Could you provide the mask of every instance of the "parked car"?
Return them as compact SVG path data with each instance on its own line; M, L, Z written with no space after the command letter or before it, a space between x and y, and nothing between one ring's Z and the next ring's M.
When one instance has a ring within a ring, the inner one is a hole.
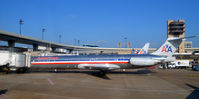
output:
M199 71L199 65L193 65L192 68L192 70L197 71Z

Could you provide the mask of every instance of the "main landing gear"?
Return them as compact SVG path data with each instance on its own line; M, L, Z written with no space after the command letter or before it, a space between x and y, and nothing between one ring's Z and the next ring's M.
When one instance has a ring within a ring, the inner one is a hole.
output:
M102 70L101 69L99 74L102 76L105 76L107 72L108 71Z

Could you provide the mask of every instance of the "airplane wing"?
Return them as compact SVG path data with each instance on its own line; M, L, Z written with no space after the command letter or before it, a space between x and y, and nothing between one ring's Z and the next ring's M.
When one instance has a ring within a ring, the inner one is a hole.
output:
M86 69L97 70L113 70L121 68L120 67L120 66L113 64L80 64L79 63L78 68L82 69Z

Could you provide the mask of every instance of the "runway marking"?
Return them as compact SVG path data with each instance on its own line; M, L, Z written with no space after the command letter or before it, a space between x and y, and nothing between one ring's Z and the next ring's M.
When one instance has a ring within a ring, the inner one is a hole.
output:
M5 94L0 94L3 96L7 98L9 97Z
M185 89L177 90L162 90L156 89L158 90L154 89L143 89L131 88L125 89L127 88L123 89L125 88L108 88L96 87L84 86L80 86L78 87L85 88L100 89L111 90L115 90L130 91L145 92L152 92L167 93L173 93L184 94L190 91L188 90L183 90Z
M48 94L39 93L35 93L35 94L45 96L49 96L53 97L51 96L57 97L70 99L82 99L80 98L76 98L72 97L62 96L58 95L60 96L56 95Z
M192 74L187 76L191 77L199 77L199 75L198 75L197 75Z
M48 82L52 85L54 85L54 82L49 78L48 77Z

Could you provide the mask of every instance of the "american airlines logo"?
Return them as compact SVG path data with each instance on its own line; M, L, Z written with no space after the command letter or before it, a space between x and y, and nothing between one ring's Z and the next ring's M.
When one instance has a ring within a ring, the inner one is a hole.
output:
M138 53L142 54L146 54L146 51L143 49Z
M37 60L41 60L54 59L58 59L58 57L38 57Z
M137 49L132 53L137 54L138 52L138 50Z
M164 45L161 51L162 52L172 52L172 50L171 45L170 47L167 43L166 45Z

